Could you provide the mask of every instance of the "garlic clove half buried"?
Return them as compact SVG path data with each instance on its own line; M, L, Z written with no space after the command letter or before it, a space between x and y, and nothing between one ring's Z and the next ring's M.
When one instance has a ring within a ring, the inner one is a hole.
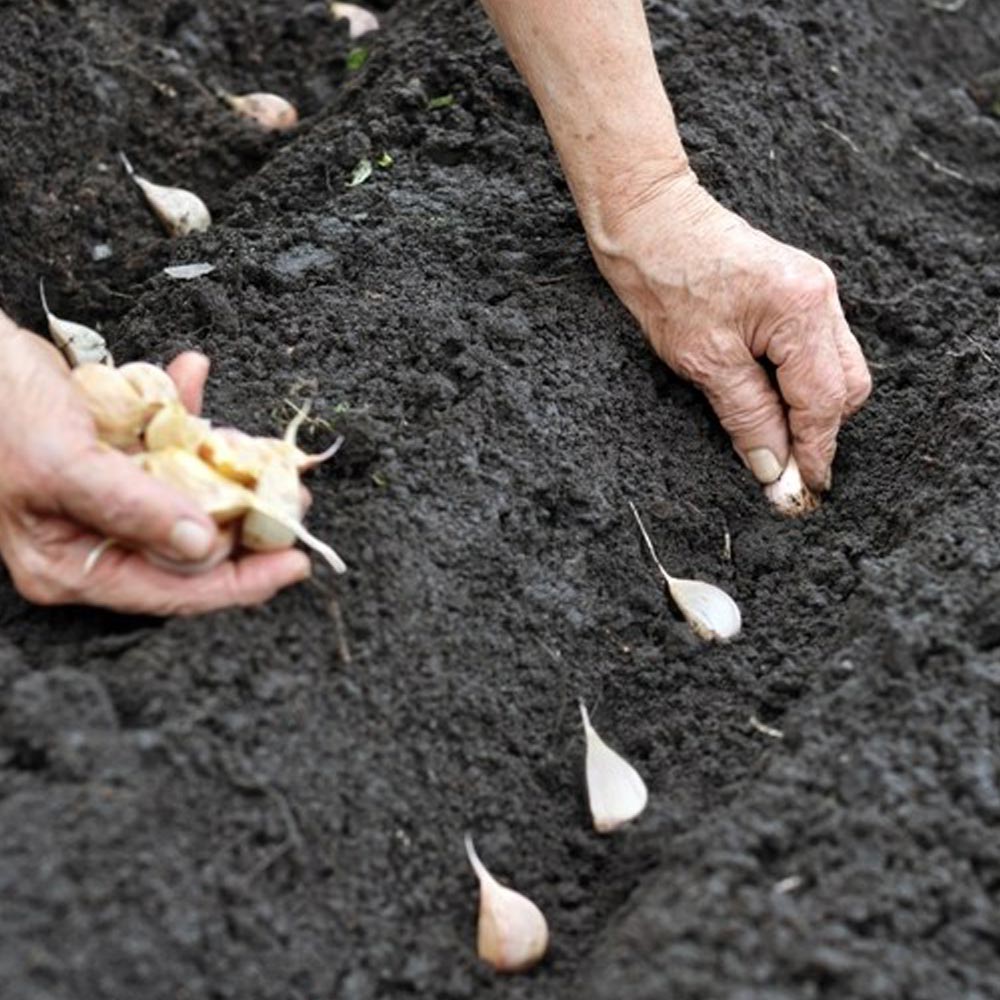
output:
M485 867L475 849L471 836L465 835L466 854L479 882L480 896L477 937L478 956L499 972L515 973L528 970L541 960L548 947L549 933L546 920L540 909L528 898L500 884Z
M581 700L580 707L586 742L586 761L585 766L588 797L594 828L600 833L609 833L637 817L644 809L648 800L648 791L641 777L627 761L608 746L592 727L586 707Z
M332 2L329 6L330 13L335 20L347 19L349 23L349 37L353 40L379 29L379 20L374 13L358 5L344 2Z
M236 114L253 122L263 130L268 132L275 131L279 132L291 130L298 124L298 111L287 99L275 94L258 92L241 95L235 95L223 92L219 96Z
M696 635L707 641L724 641L735 637L741 630L741 613L737 604L725 591L711 584L701 581L671 577L660 562L650 538L634 504L629 504L643 538L656 566L667 584L669 595Z
M51 337L66 359L70 366L74 368L82 364L95 363L113 366L114 362L104 337L96 331L82 324L62 319L54 315L48 307L44 286L44 280L39 278L39 293Z
M820 499L803 481L795 456L791 456L780 477L774 482L764 487L764 493L777 512L787 517L799 517L814 510L820 505Z
M211 224L211 215L205 203L194 193L186 189L155 184L137 174L124 152L120 152L119 156L129 178L133 180L142 192L149 207L171 237L179 237L194 232L207 230Z

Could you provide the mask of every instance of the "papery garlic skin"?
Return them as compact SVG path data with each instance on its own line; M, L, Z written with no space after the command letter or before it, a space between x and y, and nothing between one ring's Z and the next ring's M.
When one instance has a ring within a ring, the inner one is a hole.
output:
M79 323L62 319L54 315L48 306L43 279L39 279L39 293L51 337L66 359L70 366L74 368L83 364L94 363L114 366L113 359L103 336L91 328Z
M223 94L222 98L231 109L241 116L252 121L265 131L287 131L295 128L298 123L298 112L294 105L278 95L269 93L251 93L242 95Z
M128 175L139 187L151 209L170 236L179 237L195 232L207 230L211 224L211 214L202 199L192 192L183 188L160 185L146 179L137 174L124 153L118 153Z
M821 500L803 481L795 456L791 456L780 477L774 482L763 487L765 495L777 511L787 517L798 517L817 509Z
M586 742L586 760L585 765L588 799L594 827L599 833L610 833L639 816L645 808L648 800L648 793L645 783L636 770L622 757L608 746L591 725L585 705L581 702L580 707Z
M344 2L332 2L329 6L330 12L335 20L346 19L349 23L349 37L353 40L379 29L379 20L374 13L358 5Z
M549 935L547 923L540 909L528 898L500 884L486 869L475 850L471 837L467 835L465 839L466 854L480 884L480 899L477 934L477 950L479 957L499 972L514 973L529 970L542 959L548 947Z

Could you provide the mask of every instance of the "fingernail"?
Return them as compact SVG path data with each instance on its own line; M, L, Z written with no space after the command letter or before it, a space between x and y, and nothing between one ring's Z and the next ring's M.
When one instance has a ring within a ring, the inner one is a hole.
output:
M177 555L184 559L195 561L203 559L207 557L212 547L214 539L213 533L201 524L188 518L182 518L175 523L172 529L169 541L171 547Z
M746 454L747 461L754 476L760 483L769 484L775 481L780 477L783 470L775 455L769 449L763 448L750 449Z

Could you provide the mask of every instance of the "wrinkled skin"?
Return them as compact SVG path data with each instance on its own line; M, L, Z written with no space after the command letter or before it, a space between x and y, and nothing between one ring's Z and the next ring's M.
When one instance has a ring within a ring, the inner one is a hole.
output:
M775 480L793 451L805 482L815 490L829 489L838 432L843 422L863 405L872 390L871 378L860 347L844 318L833 274L824 263L757 230L716 202L688 170L623 197L616 212L606 214L600 237L590 241L600 271L638 321L655 351L676 373L703 389L742 460L763 483ZM776 386L761 363L764 358L775 367ZM762 451L769 451L777 461L772 465Z
M227 558L208 572L187 576L154 566L134 549L146 549L181 568L217 557L226 540L193 502L141 472L128 457L99 443L91 417L75 394L66 364L57 350L42 339L18 328L0 311L0 397L5 401L0 437L0 554L19 592L30 601L48 605L72 603L109 607L123 612L162 615L202 613L234 605L253 605L268 600L280 589L308 577L311 565L305 553L295 550ZM205 356L192 352L181 355L167 368L187 408L198 413L209 364ZM83 573L88 554L109 535L126 544L108 549L89 573ZM181 521L186 530L174 531Z

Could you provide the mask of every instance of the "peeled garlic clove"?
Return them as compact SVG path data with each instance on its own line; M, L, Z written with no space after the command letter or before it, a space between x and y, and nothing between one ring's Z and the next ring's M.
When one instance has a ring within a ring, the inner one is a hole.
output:
M379 29L379 20L373 12L355 4L343 2L331 2L329 6L331 15L335 20L346 19L349 23L349 38L355 39Z
M160 481L169 485L193 499L210 516L218 523L223 524L243 515L253 507L253 493L221 475L195 455L179 447L169 447L162 450L141 453L135 457L142 468Z
M586 778L589 804L595 829L601 833L610 832L637 817L645 808L648 798L647 788L641 777L629 763L607 745L592 727L585 705L581 702L580 707L586 740Z
M277 95L269 93L253 93L242 95L234 95L225 93L221 96L228 106L239 115L252 121L265 131L288 131L298 124L298 114L296 108L287 100Z
M209 421L191 415L178 400L167 404L158 411L147 424L144 435L144 442L148 451L156 451L174 447L196 454L202 442L211 432Z
M763 487L765 495L778 512L787 517L797 517L813 511L819 506L820 498L807 487L802 479L796 459L791 456L781 476L774 482Z
M549 934L545 917L534 903L524 896L500 884L486 869L475 850L471 837L467 835L465 839L466 853L480 884L480 900L477 937L478 956L500 972L518 972L527 970L539 962L547 950Z
M51 336L56 345L63 353L71 367L76 367L82 364L95 363L113 366L113 360L104 338L100 333L82 324L62 319L54 315L49 309L45 293L43 279L39 279L39 291L41 301Z
M658 570L667 584L670 596L694 632L701 638L709 641L730 639L739 633L741 626L741 614L737 605L727 593L714 585L695 580L672 578L660 561L647 531L634 504L629 504L646 545Z
M211 217L207 206L196 194L183 188L166 186L156 184L136 174L126 155L122 151L119 155L128 175L139 187L151 209L164 227L169 235L177 237L186 235L192 232L207 230L211 224Z
M99 439L116 448L127 449L137 444L145 425L147 405L126 379L121 376L120 370L96 363L87 363L73 369L70 374L70 379L82 397L96 427Z
M669 594L694 632L701 638L709 641L718 640L725 641L737 635L741 628L741 613L733 599L718 587L702 581L669 577L668 582Z
M289 522L301 521L303 513L298 473L290 462L275 459L267 464L258 479L254 492L255 499L273 510L281 510L286 516L286 523L280 523L259 510L250 511L244 519L241 538L243 546L254 551L274 551L291 547L297 538L295 532L287 526Z
M273 454L272 450L263 446L261 442L268 439L258 439L232 428L213 428L200 442L197 449L199 456L219 473L234 481L250 487L255 485Z

